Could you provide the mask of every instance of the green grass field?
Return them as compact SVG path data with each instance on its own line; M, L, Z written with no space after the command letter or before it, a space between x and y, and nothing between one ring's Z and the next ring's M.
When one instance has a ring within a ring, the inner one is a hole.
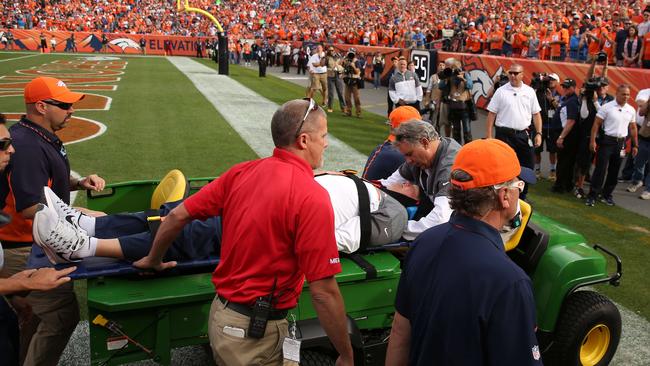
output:
M128 65L116 91L99 93L113 98L111 109L107 111L78 111L77 115L100 121L109 127L107 132L98 138L72 145L68 148L72 169L83 175L94 172L101 174L109 182L158 178L171 168L180 168L189 176L216 176L235 163L255 158L255 154L203 96L197 91L189 80L164 58L126 58ZM650 284L645 275L645 267L650 261L650 227L648 219L620 208L599 205L597 210L589 210L579 201L569 195L561 196L550 194L548 182L542 182L530 190L536 211L552 218L585 235L589 243L599 243L615 251L623 258L624 274L620 287L601 286L597 287L613 299L650 320ZM336 113L329 115L329 130L331 134L364 154L368 154L388 133L384 117L364 111L363 119L349 118ZM304 97L304 88L271 76L263 80L257 77L257 71L230 65L231 77L268 99L279 104L291 99ZM15 70L36 67L52 61L80 57L67 55L44 55L0 63L0 75L16 75ZM24 110L22 97L0 97L0 112L20 112ZM0 52L0 60L21 56ZM215 63L203 59L205 65L216 69Z

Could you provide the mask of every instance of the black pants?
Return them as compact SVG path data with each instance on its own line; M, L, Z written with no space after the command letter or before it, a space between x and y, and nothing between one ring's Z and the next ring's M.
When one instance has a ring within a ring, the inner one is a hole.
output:
M604 136L599 143L596 155L596 165L591 180L591 186L589 194L589 198L595 199L601 193L604 198L611 197L614 190L617 184L619 170L621 165L622 159L620 155L621 150L625 141L621 139L618 140L608 136Z
M387 95L387 103L388 107L387 112L387 116L390 115L390 114L394 108L394 104L391 98L390 99L390 95Z
M10 366L18 366L19 362L19 331L17 318L13 311L2 296L0 296L0 364Z
M515 152L521 166L533 169L534 167L534 150L530 136L526 130L516 131L508 128L496 127L495 137L509 145ZM526 185L520 197L525 200L528 190L528 185Z
M282 55L283 61L283 73L289 73L290 71L290 66L291 56L289 55L284 55L283 57Z
M565 138L563 142L563 148L557 150L557 171L556 169L557 178L553 189L558 192L564 191L569 192L574 188L574 174L579 146L578 132L577 134L574 128Z
M267 62L266 59L260 59L259 61L258 59L259 77L265 77L266 75Z

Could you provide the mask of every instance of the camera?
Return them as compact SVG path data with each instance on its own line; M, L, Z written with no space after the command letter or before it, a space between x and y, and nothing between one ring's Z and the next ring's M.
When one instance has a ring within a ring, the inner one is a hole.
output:
M448 79L453 77L457 77L461 72L461 70L456 68L453 69L449 67L445 67L442 71L438 73L439 78L442 79Z
M598 89L601 85L599 78L591 78L585 82L584 87L585 91L597 91Z
M354 48L350 48L348 51L348 53L346 55L346 59L350 60L350 61L354 59L356 56L356 50Z
M533 72L530 86L534 89L538 91L540 91L538 90L544 91L550 87L549 85L551 80L546 73L541 73Z
M494 89L495 91L499 88L509 83L509 78L507 74L501 73L503 74L500 74L499 78L494 85Z
M601 51L602 52L597 53L596 57L596 61L599 62L606 62L608 57L606 53Z

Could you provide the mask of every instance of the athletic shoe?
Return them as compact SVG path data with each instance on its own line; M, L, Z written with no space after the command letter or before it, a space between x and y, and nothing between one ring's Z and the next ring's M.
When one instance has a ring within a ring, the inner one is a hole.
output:
M63 219L59 218L55 210L42 205L35 214L33 224L33 234L34 242L41 247L52 264L62 263L75 262L81 260L74 257L75 252L90 245L90 238L85 232L78 230L73 226Z
M641 199L646 200L650 200L650 191L645 191L638 197Z
M636 181L638 182L634 182L626 188L627 191L632 193L637 191L638 189L639 188L643 186L643 182L641 181Z
M327 110L328 113L333 113L333 109L329 108Z
M43 189L43 194L45 197L47 206L55 211L59 218L66 221L76 228L74 229L81 230L85 235L88 232L79 226L79 220L84 214L68 205L63 201L46 185Z
M549 181L554 182L556 181L556 172L555 170L551 170L548 177Z
M585 201L585 205L591 207L595 206L595 199L591 198L587 198L586 203Z
M576 198L581 199L586 197L586 195L583 189L581 188L576 187L573 192Z
M615 204L615 203L612 196L609 197L601 198L601 202L602 202L608 205L609 206L614 206Z

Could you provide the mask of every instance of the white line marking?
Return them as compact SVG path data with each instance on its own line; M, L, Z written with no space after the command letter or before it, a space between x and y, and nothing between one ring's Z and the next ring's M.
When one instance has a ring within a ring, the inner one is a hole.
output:
M246 143L261 157L271 156L274 146L271 136L270 125L271 117L277 109L278 105L263 97L234 80L224 75L220 75L213 69L186 57L173 57L167 59L190 79L195 86L239 134ZM328 149L325 154L325 168L333 170L350 169L361 169L365 164L367 157L335 137L330 135Z
M41 54L31 54L33 55L29 55L13 58L0 60L0 62L5 62L12 61L20 59L28 58L38 56Z

